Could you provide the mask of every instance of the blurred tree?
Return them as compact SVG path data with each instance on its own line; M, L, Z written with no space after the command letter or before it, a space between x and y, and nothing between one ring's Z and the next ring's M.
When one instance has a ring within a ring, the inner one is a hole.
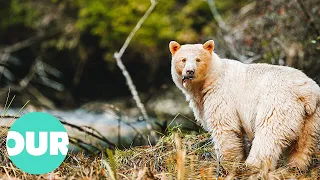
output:
M116 66L113 57L114 52L118 51L131 30L150 4L149 0L134 1L130 0L24 0L0 1L0 58L4 53L3 49L9 46L32 38L25 48L10 52L10 58L5 62L8 70L15 76L15 80L6 80L15 85L28 74L36 61L40 59L47 71L56 70L62 72L58 77L56 73L47 73L46 77L63 85L64 89L52 87L59 84L47 83L35 79L29 83L39 90L44 96L49 98L58 106L74 106L89 100L104 99L130 95L122 75ZM237 58L232 52L231 46L246 58L259 57L251 61L294 66L301 69L314 78L319 76L319 31L319 3L315 0L298 0L252 1L246 0L234 1L230 0L220 1L215 1L215 5L222 17L230 28L230 32L222 32L212 15L207 1L190 0L186 1L178 0L160 0L156 8L151 14L131 42L122 59L127 67L139 91L146 92L150 94L157 92L163 84L172 84L170 73L170 54L167 47L170 40L176 40L182 43L200 43L212 38L216 40L217 48L217 53L230 58ZM30 95L20 92L25 95L25 99L31 99ZM5 78L0 79L0 84L9 84L4 82ZM36 77L41 79L41 72ZM233 43L226 44L226 40Z
M245 55L249 58L257 55L261 58L255 60L258 62L264 62L274 64L291 66L302 70L319 83L320 83L320 63L319 59L320 55L320 3L316 0L308 0L304 1L298 0L292 0L288 1L284 0L275 0L271 1L268 0L256 1L243 8L240 14L226 22L232 27L226 36L233 39L235 49Z

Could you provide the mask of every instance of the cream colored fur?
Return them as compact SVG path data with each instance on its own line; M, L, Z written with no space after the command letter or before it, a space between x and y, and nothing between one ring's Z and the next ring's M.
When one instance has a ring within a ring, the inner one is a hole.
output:
M170 43L169 47L172 54L172 66L171 71L173 80L185 95L188 102L193 111L196 118L206 130L212 134L217 154L221 154L223 159L237 161L244 159L243 129L252 142L251 150L246 160L246 164L258 167L265 166L269 168L275 168L280 157L285 148L291 148L288 160L289 166L297 167L304 171L311 162L311 157L317 142L320 125L320 87L302 72L293 68L266 64L244 64L235 60L223 59L213 52L214 45L212 40L204 44L186 45L181 46L175 42ZM195 75L194 79L183 82L182 77L186 69L180 69L176 66L183 68L188 62L194 65L187 68L194 67ZM198 66L207 67L204 71L198 73ZM195 62L195 58L200 58L200 62ZM187 62L180 62L184 57Z

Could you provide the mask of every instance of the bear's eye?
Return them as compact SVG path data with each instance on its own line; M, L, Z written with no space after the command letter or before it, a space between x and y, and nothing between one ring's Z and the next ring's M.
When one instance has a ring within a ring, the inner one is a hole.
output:
M198 57L196 60L196 62L200 62L201 61Z
M186 62L186 58L184 58L183 57L182 62Z

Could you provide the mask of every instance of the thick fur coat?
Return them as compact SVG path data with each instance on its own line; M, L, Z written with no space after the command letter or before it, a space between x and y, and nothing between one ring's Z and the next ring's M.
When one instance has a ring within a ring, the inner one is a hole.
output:
M244 153L243 133L246 133L252 143L251 149L246 160L246 164L258 167L265 166L269 168L275 168L280 157L285 149L289 149L288 166L296 167L304 171L311 162L311 158L316 146L320 129L320 87L302 72L293 68L266 64L244 64L235 60L223 59L213 52L215 43L211 40L203 44L181 45L174 41L170 42L169 47L172 54L172 64L171 71L173 80L177 87L183 91L196 118L206 130L212 134L217 155L222 156L223 160L241 161L246 157Z

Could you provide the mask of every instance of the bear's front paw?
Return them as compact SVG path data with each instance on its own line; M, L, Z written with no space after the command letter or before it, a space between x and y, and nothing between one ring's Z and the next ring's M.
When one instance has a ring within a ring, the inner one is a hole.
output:
M245 162L247 165L252 167L264 169L268 170L272 170L275 169L276 165L277 164L273 164L271 159L269 158L263 158L263 160L259 159L260 158L248 157L246 161Z
M256 158L248 157L248 158L245 162L246 165L250 167L260 168L261 166L261 161L257 160Z

